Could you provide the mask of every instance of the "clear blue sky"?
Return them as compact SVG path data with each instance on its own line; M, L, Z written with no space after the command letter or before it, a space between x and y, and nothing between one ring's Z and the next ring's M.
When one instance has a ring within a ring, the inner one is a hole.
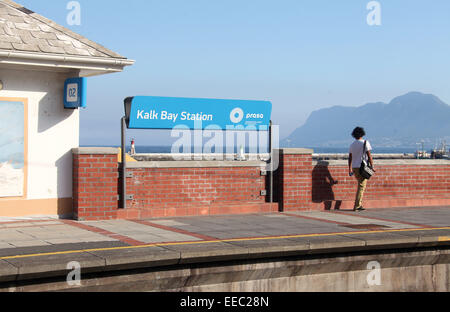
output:
M313 110L335 105L356 106L378 101L388 102L394 97L412 91L432 93L450 104L449 78L450 74L450 0L381 0L382 26L368 26L366 22L368 0L133 0L81 0L81 26L66 25L67 0L17 0L21 4L90 39L128 58L136 60L136 64L122 73L88 78L88 108L81 111L81 144L119 144L119 120L123 113L123 100L126 96L143 95L270 100L274 105L273 121L281 126L281 136L285 137L304 122ZM147 132L145 136L148 144L159 144L164 142L163 136Z

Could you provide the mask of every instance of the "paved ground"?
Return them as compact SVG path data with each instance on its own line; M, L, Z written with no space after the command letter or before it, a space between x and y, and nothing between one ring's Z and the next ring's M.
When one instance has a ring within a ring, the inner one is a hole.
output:
M294 241L304 240L309 244L318 239L331 241L345 237L359 240L373 236L390 238L411 235L434 235L439 231L439 239L450 240L450 207L423 207L419 208L378 209L361 212L345 211L315 212L300 212L265 214L188 217L182 217L134 221L123 220L78 222L67 220L50 220L42 217L23 219L0 219L0 260L6 260L12 257L64 251L152 245L165 246L200 246L200 243L223 241L235 243L279 245Z
M340 255L376 252L389 256L388 249L395 253L426 247L430 250L445 250L438 256L428 257L427 261L448 263L448 256L445 252L450 244L450 207L432 207L370 210L362 212L345 211L301 212L193 217L181 217L133 221L123 220L85 222L51 219L40 217L21 219L0 219L0 291L19 290L36 284L37 289L49 290L45 284L39 285L40 278L59 278L60 282L55 289L71 287L66 281L71 264L78 263L84 273L98 273L115 271L114 276L131 269L154 268L157 281L161 272L181 272L180 282L185 273L184 265L229 261L271 259L293 259L285 257L314 257L320 255L318 259L324 259L329 254ZM161 281L155 289L165 289L163 284L170 279ZM96 278L83 282L98 284ZM406 257L405 262L417 261ZM273 274L269 271L263 274ZM160 267L166 268L158 271Z

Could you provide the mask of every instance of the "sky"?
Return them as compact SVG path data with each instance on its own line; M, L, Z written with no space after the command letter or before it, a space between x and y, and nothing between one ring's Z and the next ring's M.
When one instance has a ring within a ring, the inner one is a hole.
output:
M367 21L369 0L127 0L79 0L81 7L81 25L67 25L68 0L17 0L22 5L136 62L122 72L88 78L87 108L80 111L80 145L104 145L120 143L120 119L123 115L123 101L125 97L140 95L257 100L267 100L273 103L272 121L280 126L280 137L284 138L305 122L312 111L336 105L347 106L360 106L369 102L388 102L397 96L413 91L435 94L446 103L450 103L449 75L450 71L450 0L380 0L381 25L370 26ZM141 144L158 145L167 143L167 132L145 130L130 134Z

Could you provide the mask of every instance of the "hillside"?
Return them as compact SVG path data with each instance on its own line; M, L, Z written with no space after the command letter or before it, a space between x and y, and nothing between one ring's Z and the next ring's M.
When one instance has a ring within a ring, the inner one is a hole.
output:
M359 107L352 107L336 106L315 111L310 116L305 123L280 143L282 146L301 147L339 147L346 146L351 143L352 139L350 134L355 126L361 126L365 128L368 138L374 144L381 147L415 147L422 139L426 145L431 146L441 139L446 139L450 144L450 106L434 95L415 92L411 92L395 98L388 104L380 102L374 103L369 103Z

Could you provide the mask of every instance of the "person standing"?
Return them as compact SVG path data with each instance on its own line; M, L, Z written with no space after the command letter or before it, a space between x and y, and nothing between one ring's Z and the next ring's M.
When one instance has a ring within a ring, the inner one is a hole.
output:
M131 155L135 155L136 154L135 145L135 141L136 140L132 139L131 144L131 152L130 150Z
M371 153L372 148L369 141L362 140L366 133L362 127L357 127L353 130L352 135L356 140L351 144L349 152L349 159L348 163L349 167L349 175L352 176L354 175L358 182L358 187L356 195L354 207L353 211L361 211L365 210L362 205L363 197L367 184L367 179L363 178L360 173L361 162L364 160L368 161L369 166L373 169L373 161Z

